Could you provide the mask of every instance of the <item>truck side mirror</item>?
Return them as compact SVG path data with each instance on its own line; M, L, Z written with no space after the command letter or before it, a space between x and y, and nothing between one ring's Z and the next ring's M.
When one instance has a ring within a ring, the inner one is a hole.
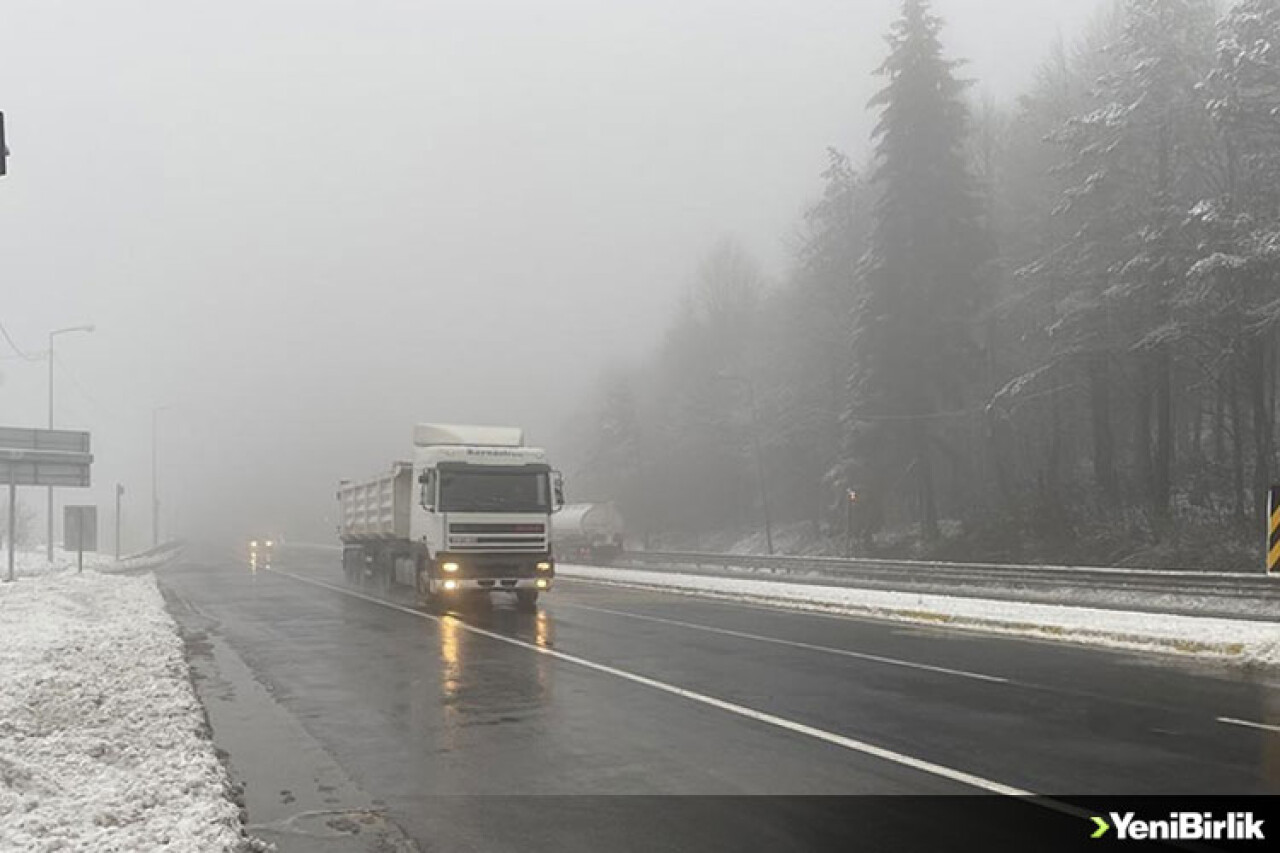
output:
M420 502L422 506L426 511L430 512L434 511L434 479L430 471L424 471L419 478L419 482L421 486L420 495Z
M565 501L563 475L558 471L553 472L553 491L556 511L564 507Z

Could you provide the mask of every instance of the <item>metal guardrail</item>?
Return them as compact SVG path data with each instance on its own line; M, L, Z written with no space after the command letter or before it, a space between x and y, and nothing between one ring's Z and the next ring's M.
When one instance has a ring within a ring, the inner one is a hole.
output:
M185 547L185 543L180 540L170 540L144 550L123 556L112 566L114 571L127 571L155 566L177 556Z
M1280 605L1280 578L1257 573L972 563L961 563L855 558L771 556L646 551L625 553L618 559L619 566L657 570L710 569L720 573L746 570L757 577L766 572L776 575L812 576L888 589L988 588L997 587L1044 591L1061 590L1110 591L1272 601Z

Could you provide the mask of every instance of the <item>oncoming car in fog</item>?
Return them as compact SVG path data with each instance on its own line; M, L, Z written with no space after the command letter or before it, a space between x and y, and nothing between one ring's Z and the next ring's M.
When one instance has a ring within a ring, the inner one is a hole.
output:
M271 568L274 543L273 539L254 539L249 542L248 552L250 568L255 571L259 569Z

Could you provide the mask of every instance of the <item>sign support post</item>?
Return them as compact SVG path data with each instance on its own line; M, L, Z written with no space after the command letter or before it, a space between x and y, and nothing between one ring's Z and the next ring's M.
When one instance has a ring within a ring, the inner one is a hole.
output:
M31 486L86 488L90 486L93 455L90 451L90 433L81 431L53 430L0 427L0 482L7 481L9 489L8 534L8 582L15 581L16 486ZM49 540L50 553L54 544Z

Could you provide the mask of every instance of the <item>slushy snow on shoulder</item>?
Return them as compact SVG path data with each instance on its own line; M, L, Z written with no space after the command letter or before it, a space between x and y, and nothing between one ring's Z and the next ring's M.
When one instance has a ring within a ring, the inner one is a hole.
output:
M1264 665L1280 665L1280 623L1140 612L921 593L865 589L729 577L560 564L556 571L563 578L659 589L686 594L760 602L786 608L855 615L1138 650L1200 655Z
M244 834L238 807L231 801L229 779L205 733L204 714L191 685L180 639L152 576L126 577L64 567L47 570L42 556L24 555L19 581L0 586L0 848L27 851L238 851L252 849Z

